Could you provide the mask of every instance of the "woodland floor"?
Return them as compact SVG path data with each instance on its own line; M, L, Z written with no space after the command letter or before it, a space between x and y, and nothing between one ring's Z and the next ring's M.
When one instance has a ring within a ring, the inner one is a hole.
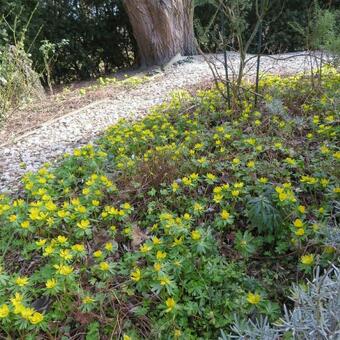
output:
M197 56L191 59L186 58L163 71L135 71L127 72L128 77L132 76L131 81L119 81L101 86L95 81L75 84L52 96L48 96L45 100L33 103L14 112L0 129L0 192L15 191L18 186L19 178L26 172L38 169L43 163L54 161L65 152L70 152L75 148L94 141L107 127L117 122L120 118L133 119L138 119L146 115L150 108L168 99L172 91L180 89L188 89L192 91L211 84L213 78L210 69L202 57ZM309 57L302 53L289 54L261 57L261 73L271 73L284 75L308 71L310 67ZM250 60L246 70L246 76L250 79L254 76L256 69L256 58L249 56ZM229 58L230 73L236 73L238 69L238 56L230 53ZM218 72L223 73L222 55L208 57L215 59ZM121 73L116 79L122 78Z

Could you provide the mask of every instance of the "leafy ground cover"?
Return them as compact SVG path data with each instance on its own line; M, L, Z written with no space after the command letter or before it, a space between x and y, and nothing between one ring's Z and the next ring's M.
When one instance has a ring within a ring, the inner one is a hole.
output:
M321 86L313 89L309 79L302 76L285 78L268 77L261 82L261 91L265 94L260 109L254 109L251 98L240 103L241 109L228 110L219 91L215 89L198 92L194 98L182 91L175 93L171 102L157 107L147 118L135 123L123 121L109 129L96 146L90 145L66 155L58 167L54 169L47 164L36 173L29 173L23 178L24 190L20 198L0 196L0 326L2 337L30 339L38 338L135 339L216 339L222 329L227 333L231 332L235 317L242 319L267 317L271 323L278 322L283 312L283 304L293 307L288 297L293 283L303 285L315 266L327 268L338 259L339 232L336 217L340 190L337 171L340 155L337 144L338 102L340 74L329 68L324 70Z

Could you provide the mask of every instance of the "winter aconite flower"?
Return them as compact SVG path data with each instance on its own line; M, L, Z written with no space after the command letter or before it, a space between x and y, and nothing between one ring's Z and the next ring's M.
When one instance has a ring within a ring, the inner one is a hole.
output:
M199 240L201 239L201 235L200 231L196 230L193 230L191 233L191 238L194 240Z
M140 281L141 277L141 272L139 268L137 268L133 271L132 271L130 276L132 280L136 282Z
M176 303L174 299L169 297L165 302L166 306L167 307L166 312L170 312L173 311L174 307L175 309Z
M24 276L26 277L20 277L16 278L15 282L16 284L17 285L21 287L23 287L27 285L29 281L28 277Z
M166 252L158 251L157 252L156 256L157 260L161 260L166 258L166 254L167 256Z
M90 224L91 223L87 220L81 220L81 221L77 223L78 228L83 229L81 230L85 230L89 228Z
M73 270L73 268L71 266L67 265L55 265L54 267L57 271L57 273L64 276L68 276L68 275L72 274Z
M247 300L249 303L254 305L258 304L261 300L261 295L256 293L253 293L249 292L247 296Z
M230 216L230 213L225 210L221 210L223 211L220 213L221 218L224 220L228 220Z
M102 271L109 271L110 269L110 264L109 266L108 262L104 261L102 262L100 262L99 265L99 269Z
M305 233L305 232L304 228L299 228L295 231L295 235L299 236L303 236Z
M44 317L43 314L42 314L38 312L34 312L29 318L29 320L33 325L38 324L43 321Z
M312 254L305 254L307 255L303 255L300 260L302 264L309 266L313 264L314 262L314 255Z
M82 303L85 304L90 304L94 302L96 300L94 299L93 298L89 296L85 296L82 300Z
M52 289L56 287L57 283L56 279L55 279L51 278L53 279L48 279L45 284L46 288L48 289Z
M303 227L303 223L301 219L296 219L294 222L294 226L297 228L302 228Z
M0 306L0 318L5 318L9 315L10 311L9 307L5 304L4 304Z

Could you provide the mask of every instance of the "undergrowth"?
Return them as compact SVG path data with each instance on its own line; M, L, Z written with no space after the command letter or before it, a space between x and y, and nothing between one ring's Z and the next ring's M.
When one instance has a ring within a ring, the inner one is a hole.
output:
M283 314L283 304L288 309L295 307L289 298L292 284L303 286L316 265L324 269L336 262L339 254L337 215L340 190L337 171L340 155L337 144L338 118L339 73L327 67L324 71L322 87L311 90L309 79L299 76L286 78L268 77L261 81L261 91L266 94L259 110L253 108L251 99L238 104L243 109L227 110L219 91L212 89L198 92L194 97L183 91L177 91L170 102L157 107L144 119L134 123L122 121L108 130L95 146L89 145L66 155L58 167L54 168L47 164L36 173L28 173L23 179L24 192L17 198L2 195L0 199L0 320L2 337L17 339L53 338L92 339L211 339L219 337L221 328L227 333L235 331L234 320L267 320L268 324L278 323Z

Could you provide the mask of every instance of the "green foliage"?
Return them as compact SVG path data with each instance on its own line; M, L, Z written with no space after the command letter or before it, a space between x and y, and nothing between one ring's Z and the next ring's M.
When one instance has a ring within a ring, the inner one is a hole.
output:
M0 123L10 114L11 110L37 97L42 97L44 92L39 79L39 75L33 69L31 57L25 49L26 32L30 23L30 18L25 27L18 31L17 18L16 18L12 27L3 15L0 19L0 43L2 38L4 44L0 44ZM12 44L10 43L9 32L11 33L12 40Z
M247 213L250 221L257 229L260 234L268 234L268 233L272 234L276 233L278 228L282 225L282 218L277 208L273 204L269 197L264 195L259 196L261 197L251 199L248 203L248 211Z
M121 0L93 0L89 1L77 0L63 0L59 1L47 0L38 1L14 0L0 1L0 12L5 14L8 22L13 23L15 18L19 16L18 25L18 31L25 26L29 14L38 6L26 33L27 40L25 44L26 49L30 49L35 69L47 77L47 70L45 60L46 55L40 52L41 41L47 41L55 46L66 40L70 42L62 48L56 48L56 54L54 54L53 66L50 79L57 83L98 76L102 74L113 72L117 69L131 66L134 60L135 46L128 19L123 7Z
M198 91L194 97L184 90L174 92L171 101L154 108L146 118L132 123L124 120L108 129L95 145L88 145L65 155L57 166L46 165L36 172L26 174L23 179L23 191L19 198L0 195L0 310L1 336L14 337L74 337L81 332L89 338L158 339L217 339L221 328L227 333L234 332L234 317L244 325L245 320L269 320L263 323L266 330L282 316L282 304L290 306L289 293L292 283L302 284L310 277L315 263L325 267L338 260L338 236L329 233L329 228L334 226L334 234L340 233L334 222L334 204L340 193L337 166L340 156L337 145L338 113L336 99L340 74L328 67L323 70L325 76L319 91L312 89L308 78L301 76L282 78L274 76L261 79L264 96L260 109L255 109L250 98L238 105L239 110L228 110L220 92L215 88ZM273 93L280 94L286 115L268 110L265 101L271 102Z
M339 13L335 11L331 11L327 9L321 9L319 5L318 1L315 0L309 11L309 19L307 25L303 25L297 22L291 22L290 24L305 40L305 47L309 50L319 50L336 52L336 48L334 49L339 43L339 26L338 19Z
M283 1L275 0L269 2L269 6L263 24L263 32L264 52L273 53L291 51L299 51L305 49L305 39L303 35L296 34L296 27L299 26L304 29L309 26L310 17L314 22L318 14L314 13L310 16L308 14L313 6L314 0L300 0L302 1L289 0ZM219 13L221 13L221 8L219 4L225 1L215 0L197 0L195 10L197 21L196 26L198 35L202 48L209 51L214 51L222 47L217 42L223 19L221 15L216 16L214 24L210 22L216 11L216 7L220 8ZM239 18L237 24L241 30L245 32L245 41L249 38L252 30L244 28L254 27L256 20L256 12L255 1L244 1L247 6L244 11L235 16ZM324 23L328 21L327 25L337 18L337 2L332 2L320 1L321 8L326 10L323 14L325 20ZM229 21L226 17L226 35L229 37L232 31ZM323 30L328 27L311 24L310 27L314 30L322 29ZM253 43L250 47L250 53L257 53L256 43ZM334 47L340 44L335 34L333 42ZM231 1L225 3L229 5L243 2Z

